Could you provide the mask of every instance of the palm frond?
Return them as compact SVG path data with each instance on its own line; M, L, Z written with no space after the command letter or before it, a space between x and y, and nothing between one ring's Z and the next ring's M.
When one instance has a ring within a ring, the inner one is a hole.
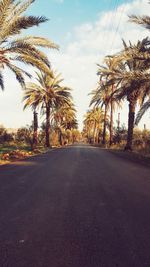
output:
M129 15L129 20L130 22L134 22L135 23L143 26L149 30L150 30L150 17L148 16L144 16L140 17L142 16L131 15L130 17Z
M3 76L1 72L0 73L0 86L3 91L4 89L4 85Z
M135 121L135 125L138 125L140 121L145 113L150 107L150 100L146 101L148 102L145 102L139 111L136 117Z
M10 63L7 63L7 67L15 74L16 78L23 88L24 88L25 84L25 81L23 76L22 71L21 69Z
M37 68L45 73L49 74L50 75L51 75L51 71L49 67L40 60L30 55L31 56L27 55L23 55L23 54L21 55L16 57L13 59L24 63L27 64L31 65Z
M50 48L55 49L59 49L59 46L50 40L45 38L32 36L27 36L23 38L16 39L15 42L25 42L33 46L38 46Z
M11 5L12 5L14 1L12 0L1 0L0 3L0 27L2 32L2 26L4 23L6 19L6 17L7 19L10 13ZM1 36L1 31L0 33L0 38Z
M15 8L13 10L13 14L11 15L19 17L22 13L24 13L33 2L35 2L35 0L26 0L28 1L23 1L23 4L22 2L21 4L22 1L21 1L17 3L16 4Z
M20 34L23 29L27 29L34 26L38 26L39 24L47 21L47 18L43 16L39 17L31 16L23 16L18 18L14 21L5 26L0 35L1 37L1 39L6 39L10 36L17 35L15 34Z
M43 52L31 45L25 42L13 42L13 44L11 43L10 47L6 47L5 52L6 53L12 53L22 55L33 56L34 58L38 58L38 60L40 60L44 62L48 67L50 67L50 63L47 57Z

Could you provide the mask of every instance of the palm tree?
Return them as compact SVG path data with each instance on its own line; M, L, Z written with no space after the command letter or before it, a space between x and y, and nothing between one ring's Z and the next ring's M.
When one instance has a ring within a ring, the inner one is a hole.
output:
M70 130L75 127L75 129L77 125L76 116L76 111L74 107L73 103L69 103L69 108L67 103L67 105L62 105L60 108L56 109L55 116L59 116L59 120L61 126L62 125L65 130L70 129Z
M36 91L32 91L26 90L24 93L23 101L25 102L24 106L24 110L29 107L31 107L33 112L33 148L37 148L36 147L38 143L38 116L37 109L39 104L37 92Z
M63 132L71 131L78 128L78 125L76 117L76 111L73 103L70 100L70 104L68 101L68 104L61 105L61 106L56 108L53 112L53 120L55 124L58 131L59 139L60 144L62 145L62 138ZM69 106L67 105L69 104Z
M102 66L98 65L99 67L99 69L97 74L100 76L100 80L96 89L97 90L93 90L91 94L92 95L92 99L90 105L101 106L102 109L104 105L104 119L103 134L103 138L102 142L105 146L106 142L106 133L107 119L107 115L109 108L110 110L110 122L109 126L110 134L109 143L111 147L113 140L113 115L115 108L115 107L119 105L119 101L115 100L117 99L113 97L114 87L115 84L113 83L108 86L107 83L108 83L108 77L109 75L107 73L112 71L117 65L117 62L116 57L106 57L104 63L105 61L106 66ZM111 76L109 78L110 79L113 77Z
M123 42L124 46L124 51L118 55L116 56L118 61L118 67L110 71L108 70L105 71L105 75L112 77L108 82L108 84L116 84L116 89L114 93L114 96L118 99L125 99L129 102L128 125L128 130L127 143L125 147L125 150L132 150L133 131L134 127L135 117L135 111L138 101L142 101L145 97L149 90L149 79L150 75L147 71L147 64L145 64L145 61L141 60L135 56L135 54L132 55L132 48L135 49L135 46L134 46L130 43L129 47L125 42ZM145 38L144 41L140 41L136 44L136 48L139 52L140 51L147 48L145 48ZM130 49L130 55L126 56L126 50L128 53Z
M3 90L4 88L4 81L2 72L5 67L9 69L15 74L16 78L23 87L24 85L24 75L31 77L31 75L16 65L17 62L21 62L32 65L46 73L50 73L50 64L48 59L44 53L37 48L38 47L59 48L54 43L46 39L41 37L29 36L24 37L16 38L16 35L20 35L22 30L30 28L34 26L38 26L39 24L47 21L47 18L44 17L26 16L23 14L34 1L34 0L19 1L11 0L1 0L0 3L0 49L0 85Z
M45 130L46 134L46 146L50 148L50 143L49 139L50 133L50 121L51 111L56 108L59 107L64 104L69 105L71 98L70 88L60 85L63 80L60 76L60 74L56 75L52 72L51 75L47 75L42 73L37 73L37 79L38 83L27 83L26 86L26 94L30 95L34 94L36 98L33 98L32 105L36 104L36 106L41 106L42 111L46 114L46 126Z
M145 27L146 29L150 30L150 16L139 16L133 15L129 17L130 19L130 21ZM148 47L143 51L143 50L139 52L134 50L135 55L140 59L144 60L147 64L149 60L150 62L150 53L149 55L150 49L149 50L150 42L150 41L147 37L145 40L145 45L147 44ZM148 99L141 107L136 117L135 123L137 126L145 112L150 108L150 100Z
M94 143L98 143L99 141L99 135L101 131L102 127L102 125L104 118L104 114L102 109L100 108L93 108L93 109L88 111L85 116L84 123L84 132L86 132L88 140L91 144L91 138L92 138Z
M87 138L89 143L91 143L92 131L93 125L93 121L92 114L91 110L88 110L85 115L84 117L85 117L84 121L83 122L84 127L83 129L85 135L86 133Z
M108 115L107 117L109 103L108 88L109 87L105 87L104 81L101 80L98 85L98 87L91 92L90 95L92 95L92 100L91 98L90 106L94 105L96 107L100 106L102 109L104 105L104 115L103 126L102 143L104 146L106 143L106 129L108 122Z
M106 86L106 84L108 81L108 77L107 72L112 72L114 68L117 69L118 65L118 61L116 57L114 56L110 57L105 57L104 63L106 64L103 66L98 65L99 67L99 69L97 73L100 77L100 81L102 81L102 78L106 80L104 82L105 86L104 86L101 87L102 91L104 90L103 94L105 99L104 100L106 106L105 110L110 109L110 134L109 143L111 147L113 140L113 115L115 108L116 105L119 105L118 101L113 97L113 93L115 89L115 83L112 83L108 86ZM113 79L113 72L109 77L109 79ZM103 142L105 145L105 136ZM104 130L104 137L105 135L105 131L107 130ZM100 96L101 98L101 95ZM105 127L106 129L106 126Z

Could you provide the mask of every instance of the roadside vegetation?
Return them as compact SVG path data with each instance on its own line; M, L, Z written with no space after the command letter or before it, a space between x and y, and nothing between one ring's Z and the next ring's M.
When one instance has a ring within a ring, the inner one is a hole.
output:
M18 129L17 132L10 132L2 126L0 128L0 156L2 161L21 158L45 151L49 148L73 143L80 138L76 116L76 110L72 99L71 88L64 85L64 81L60 74L55 73L53 70L49 60L43 49L59 49L59 46L52 41L40 36L25 36L21 33L34 26L38 26L42 23L46 23L48 19L43 16L38 17L24 14L35 1L33 0L20 1L4 0L0 0L0 29L0 86L3 91L5 88L4 73L7 68L14 73L16 79L20 84L23 90L23 95L24 109L29 108L33 111L33 121L32 125ZM23 69L22 65L28 65L33 68L35 75L31 76L30 71ZM43 124L39 127L39 113L43 120Z
M21 158L43 152L53 147L59 147L76 142L84 138L86 142L112 148L120 148L129 151L134 150L147 155L150 155L150 133L145 126L144 130L139 130L138 125L143 116L150 109L150 89L149 85L150 75L150 38L146 36L144 40L140 40L135 44L123 40L122 50L114 55L105 56L103 65L98 65L97 73L98 79L97 87L90 92L91 100L89 109L84 118L84 126L82 136L79 131L76 116L76 110L72 96L72 89L67 86L60 74L54 71L48 58L45 51L48 49L55 49L59 50L59 46L52 41L47 39L42 36L36 36L22 35L28 29L47 22L47 18L43 16L38 17L24 14L35 0L16 1L8 0L0 0L0 25L1 29L0 34L0 86L3 92L5 88L4 72L9 69L13 73L16 80L21 84L23 96L21 100L24 104L24 109L31 109L33 114L31 125L23 127L14 132L10 132L3 126L0 127L0 158L2 161ZM119 113L116 127L113 119L117 108L122 108L126 100L128 103L128 128L121 124L120 117ZM134 15L129 18L130 22L138 24L150 30L150 16L138 17ZM33 69L34 75L31 75L26 65ZM39 118L43 120L42 126L39 123Z
M140 40L135 44L123 40L122 50L116 54L105 56L103 65L99 65L97 70L98 80L97 87L90 93L91 99L89 110L85 115L83 134L87 142L105 146L120 148L129 151L135 150L145 154L150 155L150 131L146 130L146 125L143 130L139 130L138 127L139 122L150 107L150 42L150 38L146 36L144 40ZM128 102L128 125L127 130L124 125L121 125L120 116L120 112L118 115L117 127L114 123L114 113L117 107L123 107L125 102ZM129 19L131 23L136 23L150 30L150 17L146 16L141 17L131 16ZM138 108L138 112L136 113L137 108Z
M46 152L49 148L45 146L45 124L44 122L38 130L37 141L36 147L33 142L34 138L34 126L28 126L20 128L15 132L9 132L2 126L0 126L0 163L6 163L13 160L16 160ZM51 127L50 140L51 148L56 148L61 147L65 145L74 144L72 143L77 142L81 139L80 133L77 128L73 128L67 129L58 127L55 123L52 122Z

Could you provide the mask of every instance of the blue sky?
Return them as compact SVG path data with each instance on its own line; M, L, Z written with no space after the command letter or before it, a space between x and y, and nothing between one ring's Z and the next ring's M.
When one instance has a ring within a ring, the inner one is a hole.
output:
M82 130L82 123L85 113L88 109L90 100L89 93L96 87L98 78L96 74L97 70L96 63L103 64L103 59L107 54L114 53L122 49L122 38L128 42L130 40L135 44L138 40L149 36L149 32L143 28L134 24L128 23L128 15L131 14L143 15L150 14L150 6L147 0L36 0L28 10L28 14L39 16L43 15L49 18L49 22L41 24L39 27L34 27L30 30L24 30L22 34L47 37L56 43L60 45L60 51L56 52L52 50L45 50L55 71L61 72L66 85L73 89L72 93L77 111L77 116L80 128ZM5 71L6 77L5 91L0 93L0 123L10 128L17 128L32 123L32 112L29 110L23 111L23 106L22 99L23 93L20 87L16 81L14 75ZM116 110L116 120L119 111L121 114L121 122L127 124L128 113L127 102L122 110ZM149 113L141 120L140 128L145 123L150 130L150 122ZM25 66L26 71L30 71L27 66Z
M109 10L115 10L120 4L124 3L131 2L131 0L89 0L91 1L85 0L36 0L34 4L30 7L29 11L31 14L35 14L40 16L43 15L47 17L50 21L48 23L41 25L39 29L33 28L31 32L35 34L37 31L37 34L42 34L54 40L62 46L62 50L66 44L67 39L65 37L67 32L72 32L72 29L82 24L97 20L101 13L103 13Z

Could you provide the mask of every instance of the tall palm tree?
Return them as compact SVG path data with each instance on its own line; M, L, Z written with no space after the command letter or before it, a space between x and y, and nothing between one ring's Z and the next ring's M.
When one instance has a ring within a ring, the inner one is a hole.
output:
M140 25L145 27L146 29L150 30L150 16L139 16L133 15L128 18L130 18L130 22L133 22ZM150 41L147 37L145 40L145 42L147 45L146 49L139 52L134 50L135 56L139 58L140 60L144 60L146 63L150 62ZM145 103L141 103L143 104L140 109L136 117L135 123L137 126L145 112L150 108L150 99L148 99Z
M93 105L96 107L99 106L102 108L104 107L104 116L103 133L102 144L106 145L106 128L109 124L110 137L109 140L109 144L112 145L113 137L113 114L115 110L116 106L120 106L120 101L119 101L113 96L114 88L114 84L108 86L107 83L107 78L105 77L104 76L102 80L102 77L101 77L99 82L97 88L92 91L90 95L92 95L90 106ZM110 110L110 122L108 125L108 110ZM98 74L100 75L100 71L102 70L99 70ZM102 76L103 76L103 73L101 71ZM107 69L108 71L108 68Z
M96 107L100 106L102 109L104 106L104 115L103 126L102 143L104 146L106 143L106 130L108 119L107 121L108 116L107 116L109 104L109 102L108 87L105 87L104 81L100 81L98 84L98 87L91 92L90 95L92 95L92 100L91 98L90 106L94 105Z
M116 85L116 89L114 93L114 96L118 99L125 99L129 102L128 125L128 130L127 143L125 147L125 150L132 150L133 131L134 127L135 117L135 111L138 101L141 101L149 91L149 81L150 75L147 71L147 65L144 60L140 60L133 54L132 56L132 47L135 47L130 43L129 47L124 41L124 51L118 55L116 56L118 61L118 65L119 67L110 71L109 70L105 71L105 76L106 74L110 77L113 77L109 80L108 84L112 84L115 83ZM145 48L145 41L139 41L136 45L136 49L140 51ZM125 51L129 51L130 49L130 56L126 56L126 55Z
M50 65L49 61L45 54L36 47L59 48L54 43L46 39L41 37L29 36L16 38L16 35L20 35L22 32L22 30L30 28L34 26L38 26L39 24L47 21L47 18L43 17L29 16L23 14L34 1L34 0L19 1L11 0L1 0L0 3L0 64L0 85L3 90L4 88L3 69L6 67L12 71L15 74L16 78L23 87L24 85L24 75L31 77L31 75L16 65L17 62L26 63L36 67L41 70L47 73L50 73L50 68L49 70Z
M46 114L46 129L45 127L46 135L46 146L50 148L50 143L49 139L50 133L50 121L51 111L56 108L59 107L65 103L65 104L69 106L69 105L71 98L70 88L61 85L61 84L63 80L60 76L60 74L56 75L54 73L50 75L47 75L42 73L37 73L37 79L38 83L27 83L26 86L26 94L29 95L35 94L35 98L33 98L32 104L36 104L37 106L41 106L42 111Z
M107 85L101 87L102 90L105 90L104 97L106 98L105 102L107 102L107 108L110 109L110 134L109 143L111 147L113 140L113 116L115 108L115 106L119 104L117 100L113 97L113 93L115 89L115 83L112 82L109 86L105 86ZM108 80L109 77L109 79L113 79L113 72L108 78L107 72L112 72L114 68L117 69L118 67L118 62L117 57L113 56L111 57L107 56L109 57L105 57L104 63L106 64L103 66L98 65L99 67L97 74L101 77L100 78L101 81L103 77L105 80L105 85ZM104 142L105 144L105 141Z

